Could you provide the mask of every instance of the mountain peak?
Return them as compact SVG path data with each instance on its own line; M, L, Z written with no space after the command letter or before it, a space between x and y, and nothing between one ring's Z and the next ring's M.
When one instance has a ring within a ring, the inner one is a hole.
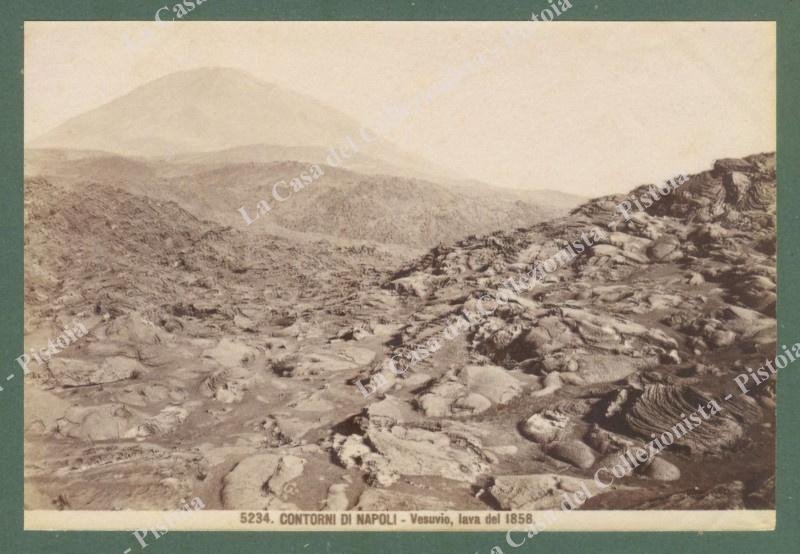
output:
M322 102L274 83L264 81L241 69L224 66L205 66L174 72L151 81L95 109L75 117L26 145L31 148L95 150L126 156L169 158L184 154L206 153L263 144L278 145L285 149L312 148L323 153L361 136L359 122ZM451 173L424 159L402 151L386 141L374 140L368 144L359 143L359 154L400 175L421 176L438 179Z
M210 151L258 143L271 143L289 146L302 146L338 143L358 130L358 123L340 112L312 98L261 80L242 70L230 67L201 67L169 74L145 84L106 104L73 118L32 142L31 147L103 150L124 155L162 156L181 153Z

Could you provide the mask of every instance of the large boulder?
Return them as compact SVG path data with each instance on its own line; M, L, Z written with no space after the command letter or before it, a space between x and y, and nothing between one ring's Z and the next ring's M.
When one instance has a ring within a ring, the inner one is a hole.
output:
M490 491L492 496L502 510L553 510L561 508L566 493L571 497L575 493L586 490L593 495L597 493L599 488L594 480L577 478L554 474L540 474L536 475L513 475L496 477Z
M255 360L258 353L256 349L245 344L226 338L222 338L216 346L203 352L203 357L208 358L213 360L223 367L230 368L248 364Z
M470 365L463 368L458 375L469 391L480 394L496 404L506 404L521 394L523 387L522 383L502 367L489 365L483 366Z
M74 387L116 382L136 377L144 370L143 366L137 361L128 357L114 356L105 359L99 366L94 362L67 358L54 358L49 361L48 366L53 377L62 387Z
M359 466L370 474L370 480L377 485L390 486L402 476L432 476L472 483L489 469L488 458L477 440L468 436L397 425L389 429L370 427L365 436L352 435L345 437L340 435L334 439L334 451L341 464L346 467Z
M595 462L596 458L592 449L582 442L574 440L568 440L554 442L548 447L547 454L555 458L573 465L582 469L589 469Z
M564 435L570 423L570 416L551 410L547 410L543 412L534 414L528 418L522 426L522 432L526 437L535 442L541 444L546 444L551 442Z
M293 482L303 474L305 462L303 458L289 454L281 455L269 453L251 456L240 461L223 479L221 495L223 508L234 510L288 510L297 509L297 506L287 501L295 489Z
M126 438L134 438L137 433L137 415L122 404L107 404L87 407L72 406L66 412L63 418L59 419L57 423L57 432L63 436L88 441L95 441L118 440Z
M501 366L466 366L459 373L457 378L451 375L445 377L432 387L417 400L417 404L428 417L468 416L479 414L491 408L493 404L505 404L520 395L523 389L522 383Z

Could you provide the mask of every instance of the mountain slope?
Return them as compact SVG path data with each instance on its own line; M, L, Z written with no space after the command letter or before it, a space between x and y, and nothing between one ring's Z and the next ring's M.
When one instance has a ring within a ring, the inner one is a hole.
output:
M506 227L527 226L567 210L550 210L531 203L505 198L488 190L485 194L469 196L457 194L447 187L431 182L384 175L365 175L341 169L324 167L324 175L305 189L293 194L283 202L276 202L272 194L272 184L282 180L286 182L308 169L306 165L293 162L280 162L271 164L238 164L203 173L171 179L164 189L172 191L187 191L183 200L208 217L233 225L244 226L244 220L238 209L244 207L250 218L255 217L257 201L266 199L273 209L251 225L257 229L259 225L272 224L298 231L306 231L340 237L419 247L428 247L444 242L450 242L471 234L481 234Z
M25 157L26 176L42 176L60 185L96 182L153 198L178 202L196 216L238 227L279 233L281 229L336 238L369 241L415 248L427 248L437 244L455 241L472 234L483 234L504 228L526 226L566 213L578 203L578 198L544 191L519 191L482 186L447 186L424 180L379 174L368 174L320 165L324 175L306 188L289 196L284 202L277 202L272 194L272 185L280 180L289 181L307 170L309 165L296 161L240 162L258 151L262 159L285 156L314 158L314 150L307 148L266 147L227 150L219 153L183 155L171 161L148 158L130 158L108 153L66 151L49 149L27 149ZM250 219L256 218L256 204L265 199L273 210L248 227L239 209L244 208ZM288 189L280 188L280 196L285 195Z
M173 73L148 83L102 106L73 118L30 143L30 148L62 148L106 151L122 155L168 157L189 153L209 152L261 144L273 144L285 147L311 147L322 152L342 146L349 137L361 144L359 123L348 116L312 98L257 79L242 71L230 68L204 68ZM449 173L427 161L403 151L384 141L376 140L359 146L365 155L410 172L431 177L439 177Z

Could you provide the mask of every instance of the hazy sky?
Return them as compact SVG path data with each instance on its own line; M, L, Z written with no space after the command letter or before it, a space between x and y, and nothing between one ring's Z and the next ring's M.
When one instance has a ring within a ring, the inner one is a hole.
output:
M516 23L525 35L512 49L504 47L503 33L510 23L235 22L127 23L26 23L25 69L26 140L34 138L68 119L173 71L206 66L230 66L317 98L371 126L387 107L405 103L453 69L482 52L496 51L490 62L414 113L384 137L411 152L418 153L461 174L502 186L555 189L590 196L628 190L636 185L707 168L715 158L745 155L775 149L775 23Z

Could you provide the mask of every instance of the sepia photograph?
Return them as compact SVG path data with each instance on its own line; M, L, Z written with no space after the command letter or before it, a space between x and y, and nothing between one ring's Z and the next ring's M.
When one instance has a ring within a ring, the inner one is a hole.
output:
M135 552L155 543L169 530L493 531L507 553L544 530L767 530L775 528L776 384L780 372L800 356L800 342L777 341L776 25L774 21L593 22L559 20L573 8L568 0L544 2L524 21L188 21L212 2L153 6L153 21L26 21L24 27L24 351L14 354L13 372L24 381L24 498L26 530L128 530Z

